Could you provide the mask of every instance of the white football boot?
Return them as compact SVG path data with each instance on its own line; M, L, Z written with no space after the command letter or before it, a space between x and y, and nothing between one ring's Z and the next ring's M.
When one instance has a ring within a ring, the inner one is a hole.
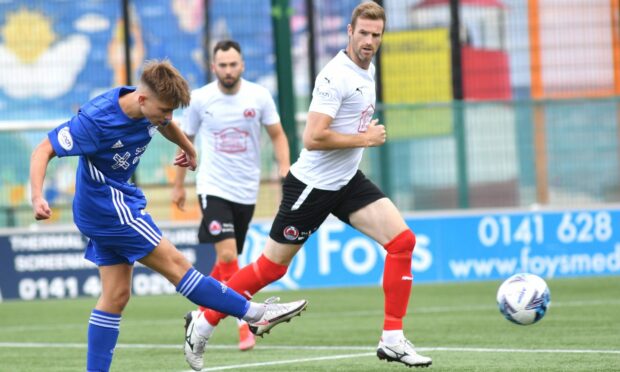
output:
M259 321L248 324L251 332L258 336L263 337L264 334L269 333L274 326L283 322L289 322L294 317L300 315L300 313L306 309L307 304L307 300L302 300L286 303L278 303L280 299L279 297L270 297L265 302L266 307L265 312Z
M185 316L186 323L185 324L185 337L184 350L185 358L187 362L193 370L198 371L202 370L203 366L203 356L208 339L209 338L200 336L195 328L195 323L200 315L200 311L196 311L188 312Z
M404 338L396 345L385 345L382 340L379 343L377 349L377 357L382 360L386 360L389 362L398 362L410 367L429 367L432 363L432 359L419 354L414 350L414 346L410 341Z

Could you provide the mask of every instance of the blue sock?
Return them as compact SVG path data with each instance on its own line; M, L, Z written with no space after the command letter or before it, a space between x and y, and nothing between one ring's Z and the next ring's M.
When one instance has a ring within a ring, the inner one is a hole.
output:
M109 371L113 356L114 349L118 339L121 316L117 314L113 314L94 309L93 310L89 319L88 336L87 367L87 372L105 372Z
M197 305L205 307L240 318L244 316L249 308L250 304L244 297L225 285L210 277L206 277L191 267L179 283L176 290L181 294Z

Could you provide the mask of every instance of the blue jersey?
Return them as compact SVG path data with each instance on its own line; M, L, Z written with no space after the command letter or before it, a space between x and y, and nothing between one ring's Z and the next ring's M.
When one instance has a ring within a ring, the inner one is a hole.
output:
M77 114L68 121L48 133L48 137L58 157L71 156L80 156L76 177L76 187L73 205L74 221L81 232L91 238L121 237L129 228L144 238L152 248L158 244L162 234L145 212L146 200L142 191L135 185L130 180L153 135L157 132L156 126L144 118L138 119L129 118L122 110L119 104L119 97L135 90L135 87L120 87L111 90L93 99L81 107Z

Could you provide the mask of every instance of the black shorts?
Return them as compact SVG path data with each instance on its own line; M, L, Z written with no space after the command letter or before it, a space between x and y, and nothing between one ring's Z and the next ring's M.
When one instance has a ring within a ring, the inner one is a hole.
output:
M270 237L277 242L287 244L302 244L314 233L325 220L330 213L349 225L349 217L352 213L379 199L386 197L384 193L358 170L354 177L342 189L335 191L330 191L311 188L296 178L289 172L283 183L283 198L278 212L274 220L270 233Z
M236 240L237 251L238 255L242 252L247 232L255 209L255 205L242 204L229 201L215 196L198 194L198 199L202 212L203 217L199 228L198 237L200 243L216 243L225 239L232 238Z

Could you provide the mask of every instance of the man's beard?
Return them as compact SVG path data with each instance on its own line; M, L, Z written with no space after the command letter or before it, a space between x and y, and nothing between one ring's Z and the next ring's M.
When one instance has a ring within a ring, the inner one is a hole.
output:
M230 89L234 87L239 81L240 78L236 78L229 82L226 80L220 80L220 82L224 88Z

